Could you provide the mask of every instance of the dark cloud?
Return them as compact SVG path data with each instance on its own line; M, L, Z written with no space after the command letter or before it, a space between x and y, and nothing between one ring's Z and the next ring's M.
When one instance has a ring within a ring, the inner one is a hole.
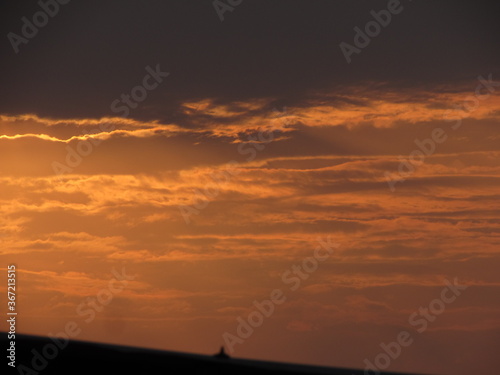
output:
M113 114L110 109L111 102L141 82L147 66L159 63L163 70L172 73L157 89L150 92L147 101L131 112L130 116L135 118L168 120L178 112L178 104L186 100L212 98L224 103L251 98L271 97L282 103L293 105L309 91L323 88L334 89L339 85L379 81L399 86L430 85L472 79L478 75L498 72L500 31L497 19L499 5L486 1L459 3L451 0L438 2L402 1L403 9L376 38L347 64L339 48L341 41L353 43L354 26L362 27L373 18L369 11L385 9L388 1L341 1L255 0L242 3L221 22L210 1L105 1L90 0L84 2L72 1L60 7L59 13L15 54L7 37L8 32L20 33L23 15L30 19L40 6L34 1L3 5L0 31L2 42L0 113L33 113L53 117L99 117Z

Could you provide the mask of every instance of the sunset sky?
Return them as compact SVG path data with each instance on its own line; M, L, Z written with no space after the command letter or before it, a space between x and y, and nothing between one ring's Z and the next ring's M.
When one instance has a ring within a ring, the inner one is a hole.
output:
M272 291L279 288L287 299L242 343L235 344L231 356L362 369L404 330L414 339L386 370L436 374L486 374L500 367L500 210L500 52L500 6L486 2L401 0L399 11L348 63L339 45L344 42L354 46L355 26L363 30L375 12L388 9L388 1L246 0L220 15L212 1L73 0L62 6L34 36L14 48L7 34L22 35L23 17L29 20L42 8L35 0L2 7L0 80L0 270L14 263L18 270L19 332L40 335L62 332L67 322L76 321L81 329L78 339L213 355L224 343L224 332L237 335L238 320L257 310L253 302L269 299ZM408 318L430 304L453 279L468 287L421 331ZM320 237L338 245L293 291L283 274L313 257ZM124 269L130 280L88 323L80 312ZM142 99L126 102L122 94ZM7 305L2 285L2 309Z

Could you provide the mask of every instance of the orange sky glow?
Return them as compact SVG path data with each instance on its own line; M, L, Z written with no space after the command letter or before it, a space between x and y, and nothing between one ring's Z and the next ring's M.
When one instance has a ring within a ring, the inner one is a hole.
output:
M246 318L255 308L252 302L268 299L273 289L281 289L287 297L245 342L234 345L233 356L361 368L365 358L372 360L381 352L380 343L394 341L401 330L410 332L414 341L390 367L394 371L447 373L452 369L463 372L493 368L500 329L500 289L499 147L500 89L485 97L471 110L452 112L454 104L471 106L477 83L475 79L450 87L379 90L382 85L346 86L339 90L310 92L300 105L270 108L273 97L222 104L213 98L183 103L181 115L190 119L191 127L181 126L174 117L170 123L116 117L94 118L51 118L28 113L0 116L1 269L15 260L19 276L20 332L43 335L63 331L65 322L77 321L82 330L78 339L210 354L224 344L224 331L236 335L238 317ZM409 322L410 315L439 297L447 279L469 287L420 333ZM313 256L318 239L329 237L339 245L294 291L283 280L283 273ZM132 278L87 324L77 309L110 285L114 270L123 270ZM400 166L418 146L415 142L431 138L435 129L443 129L446 139L408 171ZM391 191L386 174L400 178ZM458 116L462 120L460 128L452 129ZM265 131L272 140L258 138ZM469 358L483 358L481 365Z

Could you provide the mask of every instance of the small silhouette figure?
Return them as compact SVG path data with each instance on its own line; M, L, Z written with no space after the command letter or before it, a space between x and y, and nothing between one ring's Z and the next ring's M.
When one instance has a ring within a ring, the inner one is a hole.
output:
M224 350L224 346L222 346L221 345L220 352L214 355L214 357L219 358L225 359L229 359L230 357L230 356L226 354Z

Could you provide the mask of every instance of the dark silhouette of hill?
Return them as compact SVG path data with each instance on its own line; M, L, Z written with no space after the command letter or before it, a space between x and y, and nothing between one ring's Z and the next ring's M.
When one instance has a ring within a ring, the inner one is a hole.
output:
M221 352L213 356L184 353L114 345L79 341L71 341L62 349L55 351L56 345L50 338L37 336L21 335L16 334L16 369L7 365L8 359L3 356L2 369L1 373L31 375L80 375L109 374L118 375L122 374L141 375L164 374L198 374L202 375L219 374L235 375L257 374L262 375L295 374L364 375L364 370L357 370L261 361L231 358ZM1 332L2 352L9 348L9 341L5 332ZM397 374L381 372L380 375L388 374Z

